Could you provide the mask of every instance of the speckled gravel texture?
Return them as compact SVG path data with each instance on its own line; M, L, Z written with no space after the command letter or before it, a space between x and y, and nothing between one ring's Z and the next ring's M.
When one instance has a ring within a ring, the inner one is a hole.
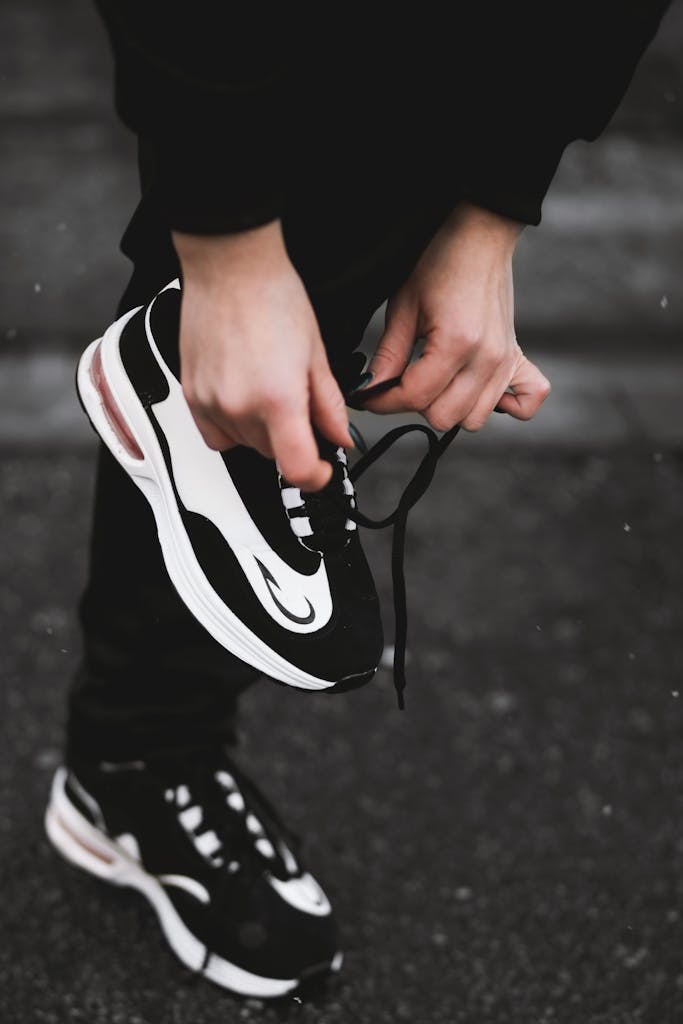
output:
M406 713L397 712L387 670L362 692L336 697L302 695L264 683L244 699L242 760L305 839L309 860L335 902L343 927L347 957L344 972L324 989L278 1006L241 1002L204 983L191 984L166 950L150 910L135 896L109 889L61 863L44 840L41 818L51 773L58 762L64 691L78 655L72 605L83 579L92 463L90 452L4 458L0 466L3 506L0 582L2 712L0 842L3 897L0 903L0 1019L7 1024L215 1024L241 1021L366 1024L412 1021L418 1024L675 1024L683 1019L683 724L682 561L683 458L644 450L583 453L478 449L470 437L458 441L411 522L409 548L410 656ZM416 454L410 450L386 460L363 489L368 512L389 504ZM387 539L372 536L369 545L391 628Z

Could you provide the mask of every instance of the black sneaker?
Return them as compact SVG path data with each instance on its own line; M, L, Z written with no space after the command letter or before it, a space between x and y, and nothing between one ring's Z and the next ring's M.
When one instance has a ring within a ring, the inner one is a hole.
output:
M383 644L378 598L356 529L354 489L347 474L345 452L328 445L320 450L333 466L333 478L321 494L307 495L279 480L275 464L242 447L221 454L206 447L184 398L179 378L178 334L181 292L176 280L151 302L124 315L82 354L76 380L82 404L95 430L146 497L154 513L164 560L173 584L191 613L220 644L244 661L283 683L308 690L346 689L370 680L380 661Z
M339 970L342 960L330 903L319 885L301 864L292 839L252 784L222 752L176 761L105 763L95 767L57 770L45 819L47 835L65 859L111 884L137 889L153 905L165 936L176 956L192 971L237 994L265 998L282 997L318 973Z

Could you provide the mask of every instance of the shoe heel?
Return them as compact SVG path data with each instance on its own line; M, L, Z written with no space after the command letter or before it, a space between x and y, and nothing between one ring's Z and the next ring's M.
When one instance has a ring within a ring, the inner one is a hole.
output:
M86 843L69 828L52 808L48 808L45 817L45 829L50 842L66 861L99 878L117 884L121 870L119 861L109 851L97 846L91 839Z
M102 834L90 824L69 801L64 790L64 775L60 770L54 780L49 803L45 814L44 823L48 839L65 860L99 878L115 884L125 884L123 877L126 867L125 861Z
M79 360L76 377L76 389L81 405L95 432L126 471L136 478L149 476L148 462L143 450L115 399L113 390L108 381L103 367L102 347L108 337L105 336L92 342L84 352ZM110 330L120 325L116 324Z
M115 400L106 378L102 364L101 341L92 355L89 371L91 381L99 397L104 414L108 421L119 442L130 457L140 462L144 461L144 455L126 422L124 417Z

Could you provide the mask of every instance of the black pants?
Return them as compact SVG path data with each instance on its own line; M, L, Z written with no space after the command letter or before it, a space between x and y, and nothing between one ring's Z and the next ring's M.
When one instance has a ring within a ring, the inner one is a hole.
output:
M232 738L237 697L259 674L224 650L197 624L173 590L162 560L153 517L146 500L104 447L99 453L88 582L80 607L84 641L83 658L70 694L67 736L67 759L128 759L191 744L202 745ZM358 346L371 315L404 279L450 206L437 200L407 202L400 212L384 207L379 196L363 204L358 194L329 211L322 200L295 199L284 217L284 231L289 253L307 287L333 367L341 374L345 358ZM123 240L123 249L134 261L134 273L120 304L119 313L148 300L180 272L170 238L156 209L152 187L143 199Z

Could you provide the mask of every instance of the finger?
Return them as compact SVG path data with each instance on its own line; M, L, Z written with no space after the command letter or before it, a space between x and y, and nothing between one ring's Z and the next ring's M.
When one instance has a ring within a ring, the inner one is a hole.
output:
M459 422L464 429L471 432L476 432L482 428L499 405L501 396L505 392L510 375L509 366L499 370L477 397L473 405L467 412L463 414Z
M209 418L202 413L193 411L192 414L196 424L207 446L216 451L226 451L240 443L236 438L222 429Z
M384 332L370 363L369 370L373 374L372 385L402 374L409 362L415 344L417 328L417 309L407 302L390 302L387 311Z
M328 483L332 474L332 466L321 458L309 419L305 410L298 414L290 411L270 420L267 425L271 445L280 473L291 484L305 491L317 491Z
M497 404L501 410L520 420L529 420L534 416L551 391L551 386L549 381L538 368L525 357L522 357L509 384L515 393L504 393Z
M274 459L274 453L267 427L263 420L253 417L248 420L244 420L238 421L240 443L254 449L266 458L270 459Z
M371 411L383 413L409 410L424 411L442 395L471 359L477 346L463 338L455 339L436 332L428 338L423 355L406 369L400 384L383 395L368 402L366 407ZM481 387L485 383L486 377L481 381ZM486 371L488 376L489 369L487 365Z
M234 445L241 445L252 448L265 457L270 459L274 457L268 433L262 416L252 413L236 412L228 406L216 405L203 410L201 414L208 421L219 431L231 439Z
M429 406L422 410L424 416L433 428L440 431L448 430L454 425L462 423L482 395L481 386L481 379L473 371L466 369L458 373L451 382ZM492 399L492 408L494 403L497 399Z
M322 435L334 444L348 448L354 447L354 443L349 433L348 415L344 398L338 384L331 371L324 350L321 345L320 355L315 361L311 371L310 388L311 419Z

